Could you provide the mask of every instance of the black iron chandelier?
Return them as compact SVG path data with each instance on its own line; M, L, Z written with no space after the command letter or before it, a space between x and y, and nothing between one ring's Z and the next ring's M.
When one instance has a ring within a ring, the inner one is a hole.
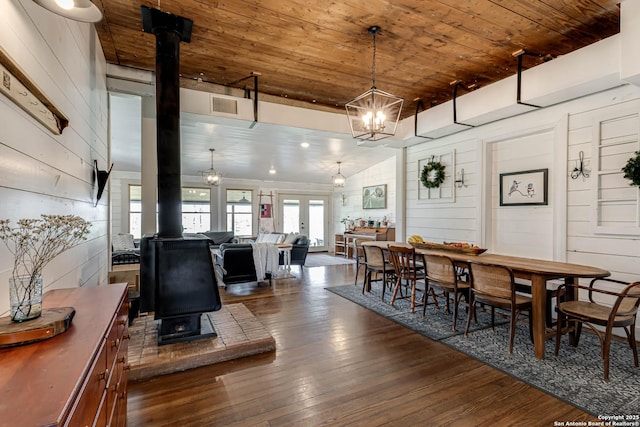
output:
M398 97L389 93L377 89L375 85L376 36L382 29L378 26L372 26L368 28L368 33L373 36L373 54L372 77L372 85L371 89L349 102L345 105L351 131L354 138L366 141L377 141L395 135L403 104L403 98Z

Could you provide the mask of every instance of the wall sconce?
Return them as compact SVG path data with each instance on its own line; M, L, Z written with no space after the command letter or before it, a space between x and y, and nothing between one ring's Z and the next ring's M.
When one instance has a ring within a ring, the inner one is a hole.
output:
M96 208L105 188L111 171L113 167L113 162L108 170L98 170L98 164L97 160L94 160L94 181L97 185L97 189L96 198L94 206Z
M459 178L460 179L456 179L455 182L457 188L467 187L464 180L464 170L465 169L461 168L457 175Z
M99 8L89 0L32 0L38 5L60 16L77 21L91 23L95 23L101 21L103 17Z
M343 192L341 195L341 205L344 206L346 205L346 196Z
M583 181L587 178L589 178L591 170L585 168L584 156L584 152L580 150L579 155L579 166L578 163L577 163L570 175L572 179L576 179L580 177L582 174L583 180Z

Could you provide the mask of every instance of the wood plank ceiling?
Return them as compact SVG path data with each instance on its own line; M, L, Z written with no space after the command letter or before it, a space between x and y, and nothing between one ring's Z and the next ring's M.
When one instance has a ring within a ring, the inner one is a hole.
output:
M153 70L155 58L155 37L142 32L140 5L156 8L194 20L191 43L181 43L181 73L185 79L241 88L248 82L234 83L255 71L260 73L259 92L291 101L303 101L311 108L344 110L344 104L371 87L373 40L366 30L372 25L382 26L382 32L377 36L376 77L377 88L405 98L403 118L415 113L417 99L421 99L427 107L447 101L452 97L451 81L460 80L465 85L478 88L515 74L518 61L511 54L520 49L554 57L568 53L619 32L619 0L243 0L134 0L95 0L106 17L96 26L107 61L122 66ZM523 65L528 68L542 62L541 58L527 56Z

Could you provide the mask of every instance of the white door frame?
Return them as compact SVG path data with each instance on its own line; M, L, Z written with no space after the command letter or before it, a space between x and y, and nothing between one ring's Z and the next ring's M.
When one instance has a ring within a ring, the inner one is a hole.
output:
M301 204L301 216L300 233L309 236L308 231L308 220L307 216L309 200L322 200L325 202L324 229L323 246L310 246L310 252L328 251L330 247L330 224L331 208L330 204L331 200L331 193L326 193L282 192L277 194L278 212L278 223L283 230L283 218L284 214L283 203L284 199L292 199L299 200Z

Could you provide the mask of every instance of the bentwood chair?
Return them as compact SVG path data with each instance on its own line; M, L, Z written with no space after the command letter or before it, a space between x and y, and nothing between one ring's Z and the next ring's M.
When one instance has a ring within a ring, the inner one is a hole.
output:
M396 299L410 299L411 303L411 313L415 311L418 281L423 281L425 285L423 289L423 300L421 305L427 305L429 289L425 280L424 266L417 263L417 257L415 252L415 248L402 246L389 246L389 254L391 262L394 268L395 278L395 282L391 304L393 305ZM400 288L406 285L411 291L409 295L403 295ZM437 305L437 299L431 290L435 304ZM397 296L400 291L400 297Z
M533 342L532 329L532 302L531 298L516 293L516 286L513 272L510 268L499 265L470 262L470 307L464 336L467 337L472 317L474 316L476 303L480 303L491 306L491 325L494 329L495 321L495 307L510 311L510 325L509 354L513 353L513 344L517 319L520 313L525 310L529 312L529 325L530 337Z
M394 271L392 264L385 259L384 250L380 246L362 245L364 257L365 271L365 277L363 287L363 295L365 291L369 292L371 288L372 277L375 273L376 277L381 276L382 284L382 298L384 301L385 289L391 283L391 279Z
M362 246L363 241L371 241L371 239L361 238L355 238L352 243L353 247L353 252L356 262L356 271L354 283L357 287L360 268L366 266L363 247ZM366 278L366 267L364 274Z
M457 321L458 309L460 302L463 297L468 300L470 286L469 282L461 280L453 260L447 256L441 255L432 255L424 254L424 264L426 271L426 278L429 289L438 288L445 294L446 300L446 311L450 314L450 296L453 296L453 330L455 331L457 327ZM425 314L427 305L423 305L423 317Z
M555 355L558 355L562 333L572 330L568 323L573 323L576 333L575 346L578 345L582 324L585 324L594 331L600 342L601 348L601 355L604 361L604 380L608 381L609 377L610 351L613 328L620 327L624 329L629 344L632 349L635 367L639 367L635 330L636 320L640 299L640 282L629 283L607 278L598 278L591 281L588 287L575 284L566 284L559 286L568 292L572 291L571 287L588 291L588 301L574 300L560 302L557 307L558 315L558 326L556 330L556 336ZM604 327L604 331L597 329L595 325Z

